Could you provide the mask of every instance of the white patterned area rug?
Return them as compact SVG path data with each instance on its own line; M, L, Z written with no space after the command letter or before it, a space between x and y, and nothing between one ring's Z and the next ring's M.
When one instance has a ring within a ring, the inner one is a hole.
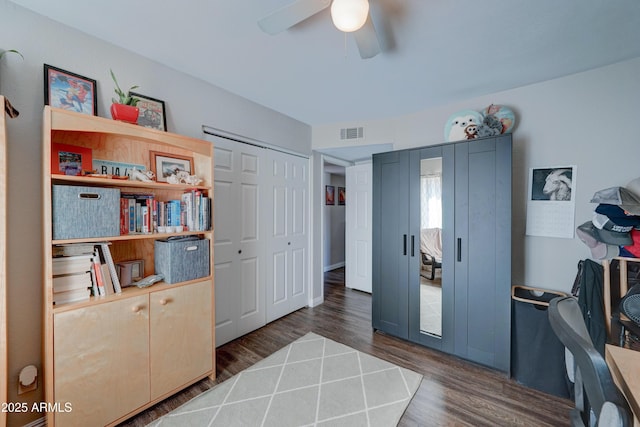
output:
M387 362L313 333L309 333L240 373L195 398L149 425L154 427L185 426L239 426L243 427L264 426L284 427L289 426L364 426L377 427L396 426L420 384L422 375Z

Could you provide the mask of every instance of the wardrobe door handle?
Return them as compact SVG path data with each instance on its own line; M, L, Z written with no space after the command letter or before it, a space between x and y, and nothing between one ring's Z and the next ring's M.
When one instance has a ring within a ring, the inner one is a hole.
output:
M415 236L413 235L411 235L411 256L414 257L415 255L415 249L414 251L415 245Z
M461 249L462 244L461 242L461 238L457 238L457 262L461 262L462 259L461 252L462 247Z
M406 256L407 254L407 234L404 234L403 237L403 255Z

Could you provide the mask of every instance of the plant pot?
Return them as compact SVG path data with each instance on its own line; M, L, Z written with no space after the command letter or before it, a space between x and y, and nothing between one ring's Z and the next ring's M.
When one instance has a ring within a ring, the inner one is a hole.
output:
M127 105L114 103L111 107L111 114L113 119L116 120L134 124L137 124L138 114L139 116L139 111L138 107Z

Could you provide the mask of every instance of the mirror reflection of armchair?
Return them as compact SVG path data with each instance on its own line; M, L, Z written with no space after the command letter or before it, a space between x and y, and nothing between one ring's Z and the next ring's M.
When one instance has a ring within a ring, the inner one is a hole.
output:
M442 243L441 228L426 228L421 230L420 248L421 254L422 267L430 267L430 275L429 280L434 280L436 269L442 267Z

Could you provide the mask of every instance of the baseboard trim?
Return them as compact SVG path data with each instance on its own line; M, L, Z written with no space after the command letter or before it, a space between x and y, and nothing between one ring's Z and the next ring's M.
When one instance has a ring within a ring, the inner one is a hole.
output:
M314 299L313 299L310 304L309 306L311 307L315 307L323 303L324 302L324 298L322 297L318 297Z
M339 268L345 267L346 263L344 261L332 265L326 266L324 267L324 271L325 273Z

